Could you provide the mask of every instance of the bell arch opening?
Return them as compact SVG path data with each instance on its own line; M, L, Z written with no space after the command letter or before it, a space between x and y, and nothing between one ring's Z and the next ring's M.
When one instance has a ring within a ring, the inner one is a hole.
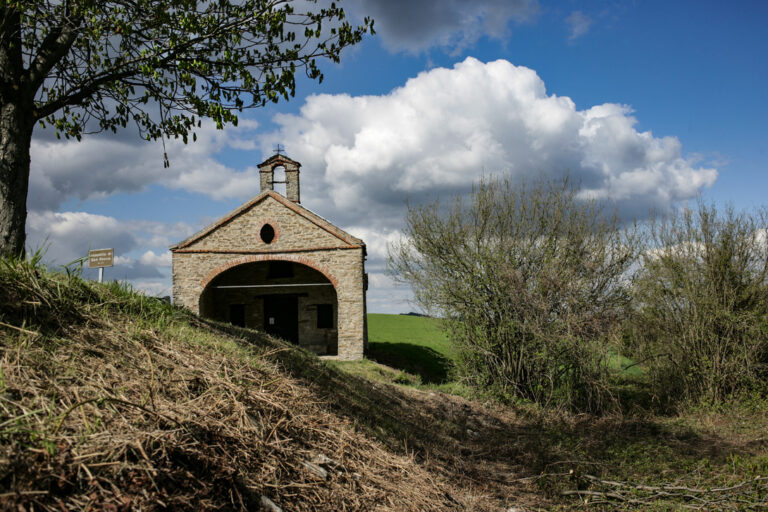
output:
M268 260L241 264L223 271L208 282L199 299L200 316L262 331L289 341L320 355L338 355L338 303L336 290L333 283L321 272L301 263L287 260Z
M272 178L273 190L278 193L284 196L287 196L287 180L286 169L284 165L278 165L272 168L273 173Z

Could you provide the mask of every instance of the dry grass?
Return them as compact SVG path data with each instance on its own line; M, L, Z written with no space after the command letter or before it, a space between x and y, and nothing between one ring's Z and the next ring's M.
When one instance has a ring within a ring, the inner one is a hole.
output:
M271 345L247 346L218 332L191 326L189 318L169 306L110 287L101 287L59 275L46 274L28 263L6 263L0 274L0 285L4 291L0 309L0 506L16 510L155 510L164 508L198 510L257 510L268 505L265 498L285 510L445 510L466 508L443 478L427 472L409 456L390 453L380 443L357 431L351 421L329 411L308 389L269 360Z
M727 510L768 508L768 420L764 401L722 411L700 410L680 417L576 415L534 407L482 404L436 391L425 391L379 382L348 373L313 356L256 332L203 321L161 302L128 292L117 286L99 286L62 275L44 273L32 263L0 262L0 460L0 510L265 510L266 498L284 510L441 510L615 510Z

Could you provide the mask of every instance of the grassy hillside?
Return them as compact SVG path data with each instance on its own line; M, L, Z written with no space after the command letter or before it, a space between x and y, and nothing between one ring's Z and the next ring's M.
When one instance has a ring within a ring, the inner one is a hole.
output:
M312 355L251 330L207 322L167 305L112 285L103 286L45 272L28 264L0 263L0 465L0 510L276 510L271 504L284 510L463 510L476 511L576 509L607 510L764 509L768 493L765 406L760 399L725 411L696 411L680 417L662 418L642 414L604 417L574 416L558 411L482 404L442 393L373 381L351 374ZM414 335L410 344L422 346Z
M411 374L418 375L423 383L443 383L448 380L452 360L455 356L455 352L446 336L439 328L439 320L434 318L403 315L381 314L368 314L369 358L385 365L403 370Z
M455 352L446 335L440 328L440 320L435 318L411 315L403 315L371 313L367 315L369 334L369 341L373 343L384 343L389 342L406 343L429 348L447 357L452 358Z
M152 510L164 508L195 510L257 510L272 503L285 510L444 510L461 508L445 479L418 466L411 457L390 452L380 443L358 431L351 420L324 407L306 384L283 371L275 353L295 350L260 335L246 342L238 331L226 333L157 300L131 293L115 285L103 286L60 275L48 274L32 265L0 263L0 447L0 510ZM307 359L312 357L297 351L293 358Z

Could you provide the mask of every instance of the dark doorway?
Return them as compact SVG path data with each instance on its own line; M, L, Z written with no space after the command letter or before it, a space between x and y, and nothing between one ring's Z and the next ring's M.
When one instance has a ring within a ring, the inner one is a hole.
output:
M333 304L317 304L317 328L329 329L334 328L333 315Z
M241 327L245 327L245 309L244 304L230 304L229 309L229 315L230 323L237 326Z
M264 297L264 330L269 334L286 340L294 343L298 343L298 296L294 295L272 295Z

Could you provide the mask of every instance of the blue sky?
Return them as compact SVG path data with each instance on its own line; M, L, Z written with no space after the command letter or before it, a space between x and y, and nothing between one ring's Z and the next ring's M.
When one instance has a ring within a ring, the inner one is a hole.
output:
M116 247L119 265L106 271L106 278L126 279L151 294L170 295L169 247L259 192L255 165L270 156L275 143L283 143L289 156L302 162L302 203L369 243L370 312L407 312L409 290L395 285L385 272L386 244L399 239L406 199L415 203L467 192L480 175L541 176L575 175L592 195L614 199L625 212L642 216L652 208L673 208L697 196L745 209L765 204L768 179L768 2L599 2L512 0L351 0L344 5L352 16L373 15L378 33L343 55L341 64L323 63L324 83L300 80L295 99L243 114L239 127L220 131L204 126L195 145L167 144L172 168L163 170L161 144L141 142L131 129L114 136L90 136L80 142L56 140L50 133L37 131L33 142L28 231L32 249L48 241L48 260L63 264L93 248Z

